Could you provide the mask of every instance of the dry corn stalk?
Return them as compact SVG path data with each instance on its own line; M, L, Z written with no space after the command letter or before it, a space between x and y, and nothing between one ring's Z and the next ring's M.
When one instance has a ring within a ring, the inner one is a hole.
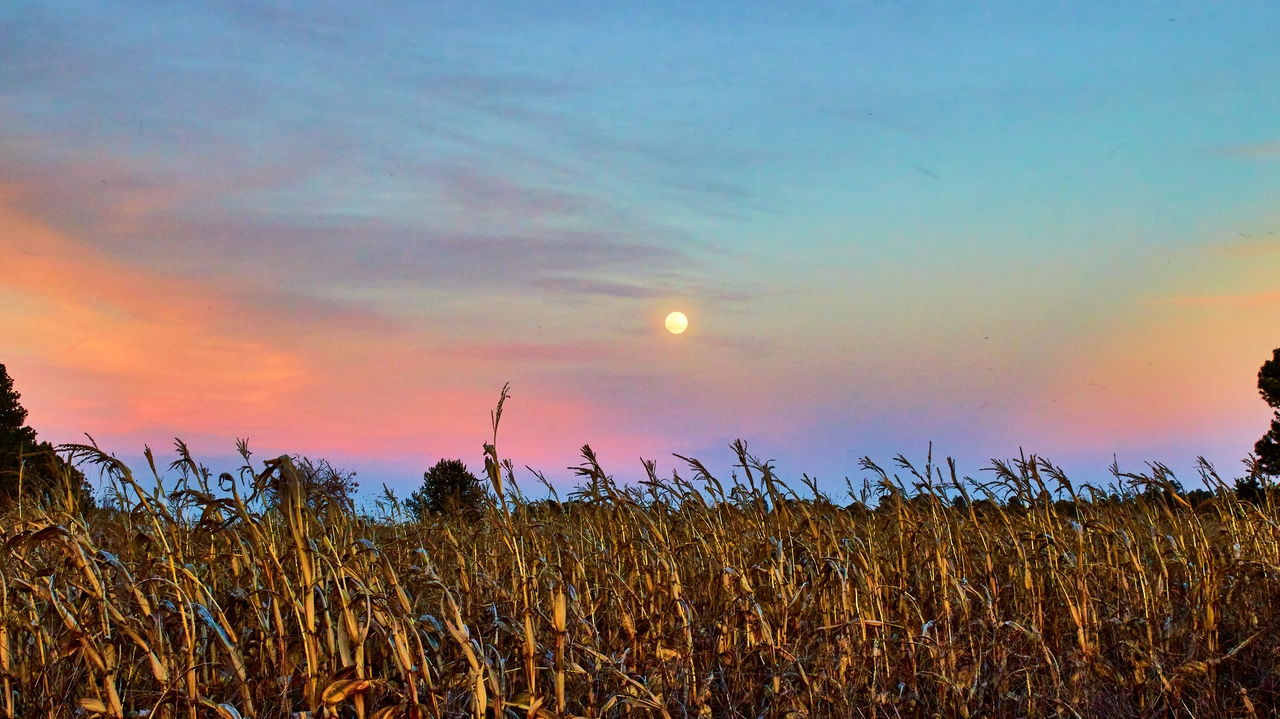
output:
M1257 505L1239 501L1206 465L1205 476L1217 495L1197 508L1182 500L1162 468L1109 490L1072 487L1055 467L1032 457L998 465L993 480L982 484L902 461L896 474L868 464L880 501L841 507L820 497L800 500L773 468L735 444L742 480L721 481L692 459L692 476L661 479L650 463L641 486L619 486L589 451L572 502L522 500L509 475L489 478L501 500L472 517L439 516L415 525L346 510L320 513L297 464L285 456L255 467L216 479L179 447L179 485L146 489L122 465L88 447L72 449L107 468L115 494L104 508L23 505L0 536L0 669L7 717L59 716L244 717L518 716L523 717L974 715L1229 716L1271 713L1279 690L1274 647L1280 645L1280 513L1267 495Z

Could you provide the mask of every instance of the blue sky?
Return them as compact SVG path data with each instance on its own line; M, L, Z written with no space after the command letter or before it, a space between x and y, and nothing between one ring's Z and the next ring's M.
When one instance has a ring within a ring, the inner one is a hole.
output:
M986 458L1037 450L1092 478L1111 462L1165 461L1184 471L1199 453L1233 469L1267 424L1253 375L1280 339L1280 87L1276 5L984 3L670 4L147 4L11 2L0 17L0 243L16 269L0 278L0 350L42 435L61 442L87 431L124 455L183 436L209 456L225 458L240 435L274 452L328 456L395 486L443 455L478 461L489 409L503 381L514 383L504 440L516 461L557 472L588 442L623 476L638 472L638 455L694 454L727 464L726 442L742 436L793 476L804 470L832 482L856 473L856 457L922 453L929 442L976 470ZM660 320L675 308L690 314L690 332L666 336Z

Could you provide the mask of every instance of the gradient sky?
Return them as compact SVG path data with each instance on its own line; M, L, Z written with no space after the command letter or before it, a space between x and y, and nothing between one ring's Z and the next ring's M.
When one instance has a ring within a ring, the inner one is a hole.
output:
M43 439L74 442L86 432L124 458L182 437L221 471L240 436L262 457L297 451L358 470L365 486L407 489L436 458L460 457L476 468L500 386L513 383L498 449L564 482L586 442L620 478L639 475L641 454L670 471L673 452L701 457L728 475L727 442L742 436L789 479L807 471L835 491L863 455L956 455L966 473L1023 449L1050 457L1080 479L1102 478L1114 454L1127 470L1160 459L1185 478L1201 453L1232 474L1268 423L1254 377L1280 339L1280 11L1275 2L1204 3L912 2L809 3L134 3L37 1L0 5L0 352ZM677 308L691 317L685 335L666 334L661 319Z

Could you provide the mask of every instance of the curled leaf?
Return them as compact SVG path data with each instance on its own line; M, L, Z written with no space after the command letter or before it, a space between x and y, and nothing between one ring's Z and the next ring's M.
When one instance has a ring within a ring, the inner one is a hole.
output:
M360 679L337 680L328 685L322 693L321 699L324 704L330 706L335 706L342 703L350 696L368 689L371 684L369 680Z

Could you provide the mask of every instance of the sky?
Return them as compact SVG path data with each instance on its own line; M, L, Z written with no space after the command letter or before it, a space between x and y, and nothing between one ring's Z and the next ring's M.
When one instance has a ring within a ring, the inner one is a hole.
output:
M499 453L567 487L584 443L623 481L640 477L642 456L668 474L687 455L728 476L730 440L743 438L787 480L807 472L833 493L861 475L858 458L953 456L973 476L992 458L1039 453L1084 482L1160 460L1189 482L1201 454L1232 475L1269 422L1255 376L1280 338L1280 5L1267 2L614 2L118 3L14 0L0 5L0 353L42 440L94 440L132 463L148 445L164 458L178 436L217 471L234 468L234 440L246 437L257 458L300 453L358 471L364 489L408 491L437 459L459 457L477 470L500 388L512 383L498 438ZM676 309L689 315L688 332L670 335L662 319Z

